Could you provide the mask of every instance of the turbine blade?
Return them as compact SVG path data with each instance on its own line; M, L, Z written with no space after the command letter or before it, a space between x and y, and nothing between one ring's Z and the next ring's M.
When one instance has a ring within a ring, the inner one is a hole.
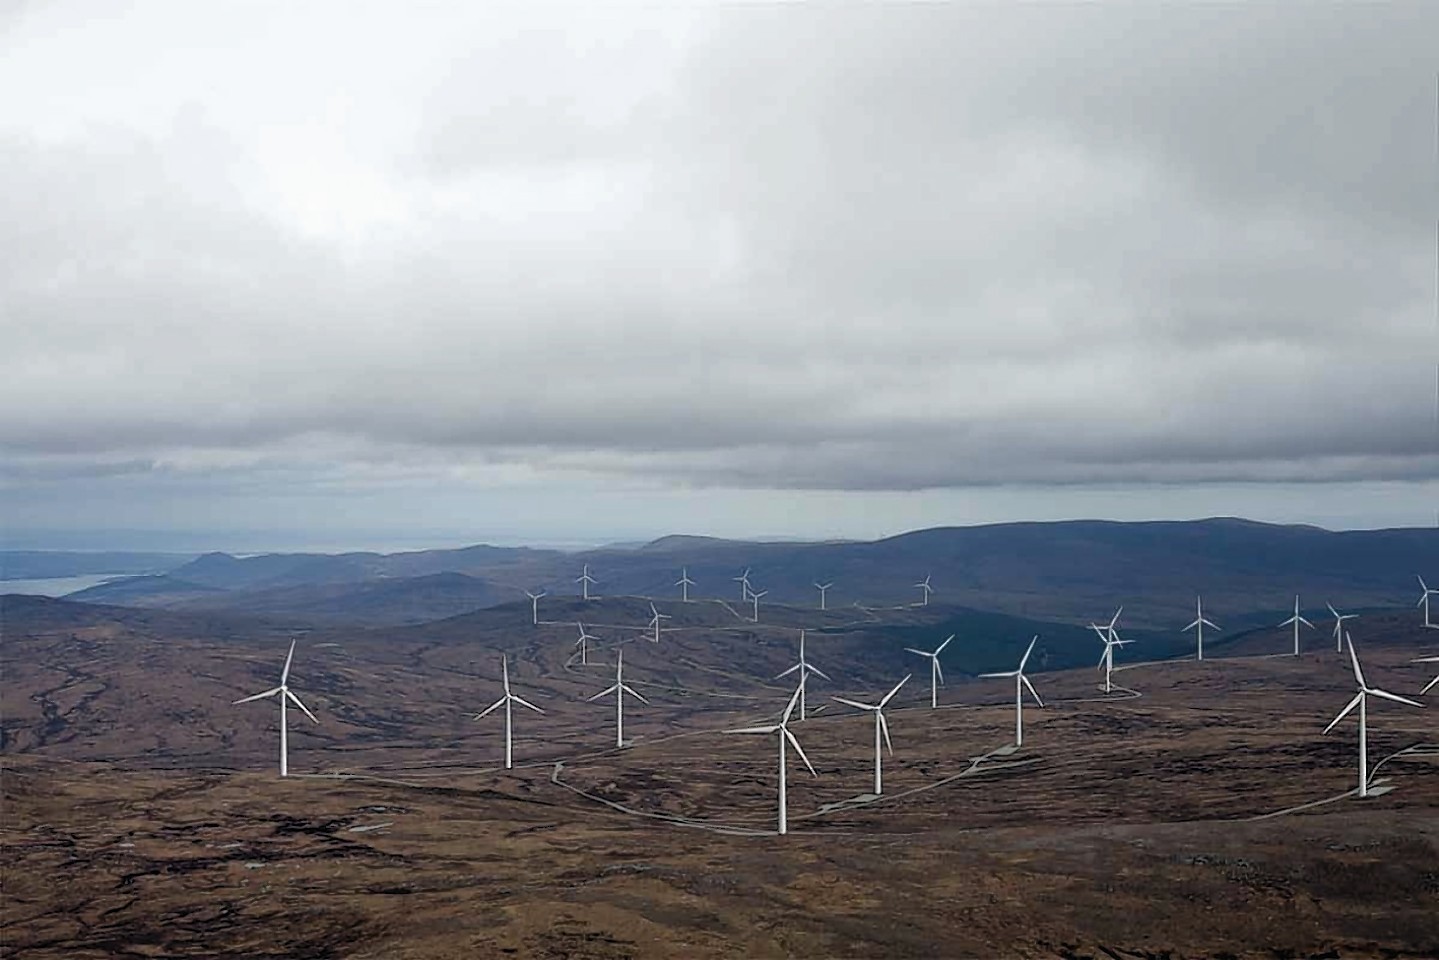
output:
M897 694L901 687L911 678L912 674L907 674L886 696L881 699L879 706L883 707Z
M1010 672L989 673L985 673L978 675L981 678L1009 678L1018 675L1019 671L1008 671Z
M491 705L483 711L475 716L475 720L481 719L501 706L506 702L506 698L503 697Z
M318 720L315 716L292 691L287 688L284 694L309 717L314 722L318 725Z
M296 644L296 642L293 638L289 649L283 669L280 684L281 688L286 685Z
M842 697L832 696L832 699L847 705L864 710L870 710L877 709L876 707Z
M1339 619L1340 615L1330 603L1326 602L1326 606L1332 615Z
M940 684L945 684L942 668L936 655L932 662L934 672Z
M726 730L725 733L734 734L766 734L773 733L781 729L780 725L768 725L766 726L756 726Z
M1327 734L1353 710L1359 704L1365 694L1362 691L1357 694L1335 718L1331 722L1325 729L1323 733Z
M1367 690L1369 694L1396 702L1419 707L1423 707L1422 703L1396 695L1387 692L1376 688L1372 688Z
M774 677L773 679L780 679L801 668L804 665L797 663Z
M888 748L890 754L893 755L893 750L887 723L882 711L878 711L877 716L880 727L885 743Z
M1185 632L1198 626L1201 621L1199 620L1195 620L1185 627L1181 632Z
M1306 619L1301 616L1299 618L1299 622L1304 625L1312 629L1314 625Z
M1028 678L1022 674L1020 674L1020 679L1025 687L1027 688L1034 698L1039 706L1043 707L1044 705L1042 700Z
M622 691L627 692L642 702L648 705L649 701L642 695L627 685L622 685Z
M526 707L536 712L545 713L543 710L516 695L511 694L510 698L521 705Z
M787 724L802 692L803 688L804 675L801 673L801 678L800 685L796 688L789 701L783 713L781 725Z
M808 759L799 743L792 733L785 727L781 727L782 735L788 740L813 776L817 777L817 773Z
M811 673L819 676L828 681L832 682L831 678L821 670L809 664L806 664L806 669Z
M269 690L234 701L233 704L241 704L269 697L282 692L284 687L277 687Z
M1433 679L1421 689L1420 694L1422 695L1427 694L1429 690L1439 684L1439 676L1437 676Z
M619 686L618 683L592 696L586 698L587 701L594 701L606 696L618 690Z
M904 648L905 651L913 653L917 655L928 657L935 656L932 653L914 648Z
M1019 671L1022 672L1037 641L1039 635L1035 635L1032 639L1024 655L1021 660L1019 667Z
M937 657L940 652L956 637L953 633L934 650L934 655Z
M1350 656L1353 671L1356 681L1361 689L1368 687L1363 676L1361 668L1350 637L1347 631L1345 633L1345 640Z

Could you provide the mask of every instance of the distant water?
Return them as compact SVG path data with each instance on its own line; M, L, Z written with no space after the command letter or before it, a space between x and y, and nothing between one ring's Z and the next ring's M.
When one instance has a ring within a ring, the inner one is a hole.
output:
M0 579L0 594L23 594L53 597L60 597L128 575L129 574L94 574L55 578L27 579Z

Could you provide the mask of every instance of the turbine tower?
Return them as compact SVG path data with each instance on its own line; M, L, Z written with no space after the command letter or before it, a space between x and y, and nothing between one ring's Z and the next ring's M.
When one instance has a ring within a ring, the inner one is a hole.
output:
M311 712L288 687L287 683L296 642L293 638L285 661L279 685L267 691L234 701L234 705L255 701L277 695L280 706L280 729L279 770L281 778L288 776L287 755L287 701L293 701L313 722L318 723L317 719Z
M1032 640L1020 662L1018 670L1009 672L981 674L983 678L1003 678L1014 677L1016 681L1016 746L1022 746L1022 732L1023 702L1022 697L1023 689L1027 688L1033 696L1039 706L1043 708L1043 703L1024 672L1024 668L1038 638L1037 634Z
M1439 628L1439 625L1433 624L1430 618L1430 612L1429 597L1435 594L1439 594L1439 590L1429 588L1421 576L1415 575L1423 591L1420 599L1416 605L1423 607L1424 617L1424 628Z
M524 592L532 601L532 625L538 625L538 615L537 608L539 599L547 595L545 591L538 593L532 593L527 590Z
M623 649L618 652L616 676L615 684L599 693L587 698L590 701L597 700L612 693L616 694L616 747L621 749L624 745L623 734L623 697L627 693L648 705L649 701L622 681L622 673L623 663L622 659Z
M1293 625L1294 656L1300 656L1300 624L1313 628L1313 624L1303 617L1300 612L1300 597L1296 595L1293 616L1280 624L1279 627Z
M801 692L798 687L791 697L779 723L772 725L746 727L726 731L730 733L755 734L778 734L779 746L778 831L781 836L787 834L786 740L792 746L812 775L817 777L817 773L809 762L797 740L788 728L788 723Z
M799 656L799 662L784 671L772 679L779 679L799 670L799 720L806 720L806 686L807 676L812 673L821 677L827 681L832 679L808 662L805 655L805 630L801 629Z
M821 584L817 582L813 585L819 590L820 596L820 608L822 611L826 610L826 593L829 588L833 586L833 581Z
M674 585L678 585L682 587L682 602L689 603L688 592L688 587L696 583L687 576L687 568L682 568L682 576L680 580L676 581Z
M839 697L831 697L837 701L864 710L873 711L875 718L875 739L874 796L882 796L882 768L881 735L892 756L893 752L886 720L882 710L912 675L907 675L898 684L875 705L870 705Z
M1361 798L1368 796L1367 737L1367 696L1371 695L1396 702L1421 707L1419 702L1407 699L1367 685L1347 631L1345 631L1345 641L1347 645L1355 678L1359 689L1357 694L1324 730L1326 735L1357 706L1359 710L1359 783L1358 794Z
M742 574L737 577L731 579L741 584L741 596L742 602L749 600L750 586L748 576L749 578L750 568L746 567Z
M1345 620L1358 618L1358 614L1340 614L1331 604L1325 603L1330 612L1335 618L1335 623L1333 633L1336 643L1336 652L1342 652L1343 648L1343 640L1347 631L1341 626Z
M503 696L493 704L473 718L477 721L503 705L505 711L505 769L512 769L512 703L518 703L536 712L545 713L542 709L533 705L511 692L507 666L507 656L502 655Z
M751 588L750 593L750 598L753 603L753 611L752 622L758 623L758 610L759 600L762 596L767 595L768 591L754 592Z
M1202 598L1197 598L1196 613L1196 619L1183 629L1182 633L1192 629L1197 629L1197 659L1203 661L1203 629L1206 625L1216 630L1220 628L1214 623L1204 618L1202 611Z
M927 606L930 594L933 592L930 583L931 575L928 574L923 580L913 585L922 590L922 601L917 605Z
M1420 695L1427 694L1429 690L1439 684L1439 674L1421 689ZM1422 663L1426 663L1439 662L1439 656L1431 656L1429 657L1414 658L1411 662Z
M591 577L588 571L588 565L585 563L581 577L577 578L575 582L582 583L582 599L587 601L590 599L589 590L590 585L598 582L595 578Z
M671 619L670 616L659 613L652 602L650 604L653 616L649 624L653 629L654 633L652 638L652 642L657 644L660 640L660 624L663 619Z
M931 708L935 709L937 705L937 685L943 683L943 677L938 661L938 657L947 644L953 640L955 635L951 634L933 652L929 652L914 648L905 648L906 652L930 658L931 662Z
M580 634L574 644L580 648L581 665L588 666L587 653L587 641L600 639L592 635L589 635L583 626L582 622L577 621L577 626Z

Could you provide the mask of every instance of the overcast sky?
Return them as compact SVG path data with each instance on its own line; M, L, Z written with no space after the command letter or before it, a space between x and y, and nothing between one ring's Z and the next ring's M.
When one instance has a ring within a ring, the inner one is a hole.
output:
M1436 90L1439 3L1299 4L562 5L156 2L0 3L0 364L0 494L10 546L263 549L491 542L578 543L683 532L744 536L878 536L924 526L1019 519L1238 516L1346 527L1434 524L1439 502Z

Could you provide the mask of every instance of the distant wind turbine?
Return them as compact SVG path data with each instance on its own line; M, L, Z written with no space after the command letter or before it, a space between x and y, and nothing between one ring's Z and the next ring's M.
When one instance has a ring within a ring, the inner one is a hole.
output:
M1016 746L1022 746L1023 689L1027 688L1034 698L1039 706L1043 707L1042 701L1027 677L1024 673L1025 666L1038 638L1036 634L1032 639L1030 644L1021 660L1017 670L1008 672L980 674L985 678L1003 678L1014 677L1016 681Z
M935 709L937 705L937 685L944 682L938 659L939 655L949 642L953 640L955 635L951 634L932 652L925 651L914 648L905 648L906 652L910 652L931 659L931 708Z
M532 593L527 590L524 592L532 601L532 624L538 625L538 613L537 608L539 599L547 595L545 591L538 593Z
M864 710L873 711L875 718L875 741L874 796L882 796L882 768L881 735L892 756L893 752L887 723L882 710L912 675L907 675L898 684L875 705L866 704L840 697L832 697L835 701Z
M1437 684L1439 684L1439 675L1437 675L1420 691L1420 695L1424 695ZM1431 656L1429 657L1414 658L1411 662L1420 663L1426 663L1439 662L1439 656Z
M816 582L814 585L820 592L820 608L822 611L826 610L826 593L829 588L833 586L833 582L821 583Z
M682 576L680 580L676 581L674 585L678 585L682 587L682 602L689 602L688 593L688 587L696 583L687 576L687 568L682 568Z
M511 692L507 666L507 656L502 656L503 696L473 719L478 720L500 707L504 706L505 728L505 769L512 769L512 703L517 703L536 712L544 713L544 711Z
M313 722L318 723L317 719L311 712L288 687L287 683L296 643L293 639L284 664L279 685L267 691L234 701L234 705L255 701L277 695L280 705L280 729L279 770L281 778L288 776L287 757L287 701L293 701Z
M1417 606L1422 606L1424 613L1424 627L1429 628L1434 628L1439 625L1433 624L1430 619L1430 604L1429 599L1431 595L1439 594L1439 590L1429 588L1421 576L1416 576L1423 592Z
M1216 630L1221 629L1214 623L1204 618L1202 611L1202 598L1197 598L1196 611L1197 615L1195 620L1181 631L1186 632L1192 629L1197 629L1197 659L1203 661L1203 627L1208 626Z
M582 577L576 578L576 582L582 583L582 599L587 600L591 599L589 593L589 588L591 584L599 582L595 578L591 577L588 570L588 566L586 563L583 567Z
M587 654L587 641L599 639L597 637L588 634L583 626L582 622L577 621L577 626L580 634L574 644L580 648L581 665L588 665Z
M746 567L742 574L737 577L731 579L741 584L741 598L743 602L749 600L750 587L749 578L750 568Z
M931 575L927 574L923 581L917 582L914 586L921 589L922 593L922 600L919 605L923 606L927 606L929 601L929 595L933 592L930 583Z
M1345 620L1358 618L1358 614L1340 614L1331 604L1325 603L1330 612L1335 618L1335 623L1333 633L1336 643L1336 652L1342 652L1345 629L1342 625Z
M1326 735L1357 706L1359 710L1359 783L1358 796L1367 798L1369 774L1367 763L1367 730L1366 725L1367 699L1370 695L1413 706L1422 707L1421 703L1368 686L1364 678L1347 630L1345 636L1355 678L1359 689L1357 694L1323 731Z
M651 642L659 643L660 639L660 624L663 619L670 619L673 617L659 613L652 601L650 604L653 616L649 625L653 628L654 634Z
M758 613L759 599L763 596L767 595L768 591L755 592L751 588L750 593L750 598L753 603L753 611L752 622L758 623Z
M1300 624L1313 628L1313 624L1303 617L1300 612L1300 597L1296 595L1293 616L1278 625L1281 627L1293 624L1293 655L1300 656Z
M771 725L740 728L726 731L730 733L755 734L766 734L777 733L779 742L778 832L781 836L787 833L787 823L786 740L793 747L812 775L817 777L817 773L806 757L800 745L788 728L788 723L800 695L798 687L791 697L779 723Z
M601 692L586 699L593 701L614 693L616 697L616 745L618 749L624 746L623 733L623 697L627 693L644 703L650 703L643 696L623 682L622 675L623 663L622 659L623 649L618 652L615 684Z
M827 681L831 679L825 674L806 660L805 651L805 630L801 629L799 652L799 662L785 670L773 679L777 680L797 671L800 675L799 680L799 720L806 720L806 696L807 676L814 673Z
M1113 651L1115 647L1126 645L1133 641L1119 639L1115 626L1122 610L1122 605L1116 612L1106 626L1102 627L1091 623L1090 627L1098 633L1104 645L1104 650L1099 661L1098 669L1103 669L1105 673L1103 692L1107 694L1112 692L1111 676L1113 668Z

